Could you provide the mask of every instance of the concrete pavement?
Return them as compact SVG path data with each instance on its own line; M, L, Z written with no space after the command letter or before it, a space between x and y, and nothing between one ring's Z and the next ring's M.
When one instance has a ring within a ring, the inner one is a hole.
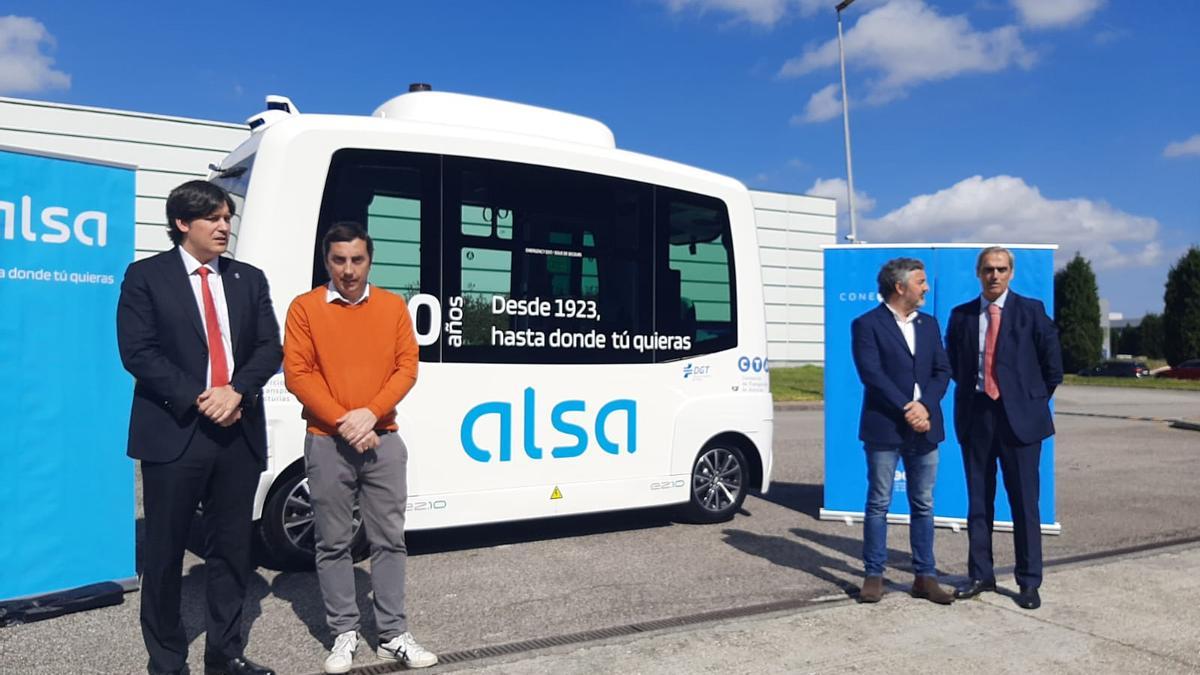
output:
M567 673L812 673L885 672L957 673L1200 673L1200 547L1193 545L1047 569L1041 610L1021 610L1008 595L989 593L945 608L907 596L908 574L890 574L888 593L878 605L860 605L845 599L814 602L808 609L677 629L436 668L441 673L560 675ZM1010 577L1000 585L1015 590Z

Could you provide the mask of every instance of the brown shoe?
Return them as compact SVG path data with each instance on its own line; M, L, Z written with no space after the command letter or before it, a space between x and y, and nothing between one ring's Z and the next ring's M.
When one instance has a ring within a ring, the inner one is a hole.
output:
M859 602L864 603L876 603L880 601L883 593L883 580L882 576L869 576L865 578L859 597Z
M936 577L922 575L915 578L911 591L911 595L916 598L927 599L937 604L948 605L953 603L954 597L952 593L942 588L938 583Z

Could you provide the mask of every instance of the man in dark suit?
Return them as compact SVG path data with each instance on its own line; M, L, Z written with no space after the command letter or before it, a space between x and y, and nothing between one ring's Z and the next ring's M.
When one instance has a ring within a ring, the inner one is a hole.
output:
M976 271L983 290L980 297L952 309L946 339L955 385L955 430L962 449L968 493L969 583L956 591L957 598L969 598L996 588L991 547L998 459L1012 512L1016 563L1015 576L1020 590L1016 603L1024 609L1037 609L1041 603L1042 564L1039 502L1040 486L1039 466L1042 440L1055 433L1048 401L1063 378L1060 345L1056 328L1040 301L1021 296L1009 289L1014 269L1013 253L1002 247L984 248L977 260Z
M887 515L892 496L896 465L903 459L910 512L910 542L915 578L910 594L941 604L953 603L953 595L938 584L934 554L933 490L937 475L938 445L945 437L940 402L948 387L950 370L935 317L918 311L929 288L922 261L910 258L898 258L887 262L878 273L878 289L885 302L852 321L852 349L855 365L864 387L859 433L866 452L868 485L865 511L863 556L866 576L859 598L861 602L879 602L883 592L883 575L887 554Z
M125 273L117 313L118 343L123 364L136 380L130 419L128 456L141 460L145 533L143 543L141 622L151 673L183 672L186 667L188 643L180 615L181 569L187 534L198 504L203 504L203 535L207 589L207 628L204 670L209 674L265 675L273 672L243 658L242 608L252 569L250 557L252 502L266 455L266 432L260 390L280 366L282 355L279 332L264 274L255 267L220 256L227 250L234 204L222 188L204 181L190 181L172 191L165 206L173 249L131 264Z

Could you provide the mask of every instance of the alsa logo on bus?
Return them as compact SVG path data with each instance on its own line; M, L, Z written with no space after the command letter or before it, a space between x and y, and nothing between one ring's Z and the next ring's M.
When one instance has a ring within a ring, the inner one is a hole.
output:
M474 406L463 418L460 433L462 446L467 455L475 461L486 463L496 454L500 462L511 461L513 444L513 404L505 401L491 401ZM637 403L630 399L617 399L605 403L596 413L592 427L596 443L603 452L619 456L623 448L629 454L637 451ZM550 425L559 433L575 438L575 443L550 448L550 456L556 459L572 458L582 455L589 446L591 436L579 417L567 420L567 415L587 413L587 405L583 400L571 399L557 403L550 411ZM536 425L538 416L535 390L530 386L524 390L522 415L524 452L531 459L543 459L545 449L537 443ZM499 431L498 436L489 447L482 447L475 439L476 425L486 416L495 416ZM610 417L618 413L624 413L624 439L610 437L605 428Z
M100 211L81 211L71 222L68 208L57 206L48 206L40 210L40 221L45 230L40 236L42 243L59 244L68 242L72 237L87 246L107 246L107 213ZM38 241L38 235L34 230L32 219L34 210L31 197L27 195L21 197L19 204L0 200L0 217L3 221L3 239L10 240L15 239L19 219L21 237L28 241ZM95 235L86 232L90 228L85 227L89 222L95 225L91 228Z

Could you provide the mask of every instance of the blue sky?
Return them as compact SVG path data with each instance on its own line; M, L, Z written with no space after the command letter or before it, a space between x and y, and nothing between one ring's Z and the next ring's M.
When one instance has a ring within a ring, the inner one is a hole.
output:
M619 146L729 174L756 188L845 198L845 168L832 0L618 0L577 2L398 2L187 4L156 2L98 3L14 0L0 17L0 95L237 122L260 110L266 93L287 94L302 111L365 114L415 81L431 82L436 89L509 99L595 117L612 127ZM1190 0L1137 3L1126 0L857 0L844 16L860 238L870 241L995 241L1061 244L1060 264L1080 250L1094 264L1102 296L1128 317L1161 310L1166 271L1189 246L1200 242L1200 3Z

